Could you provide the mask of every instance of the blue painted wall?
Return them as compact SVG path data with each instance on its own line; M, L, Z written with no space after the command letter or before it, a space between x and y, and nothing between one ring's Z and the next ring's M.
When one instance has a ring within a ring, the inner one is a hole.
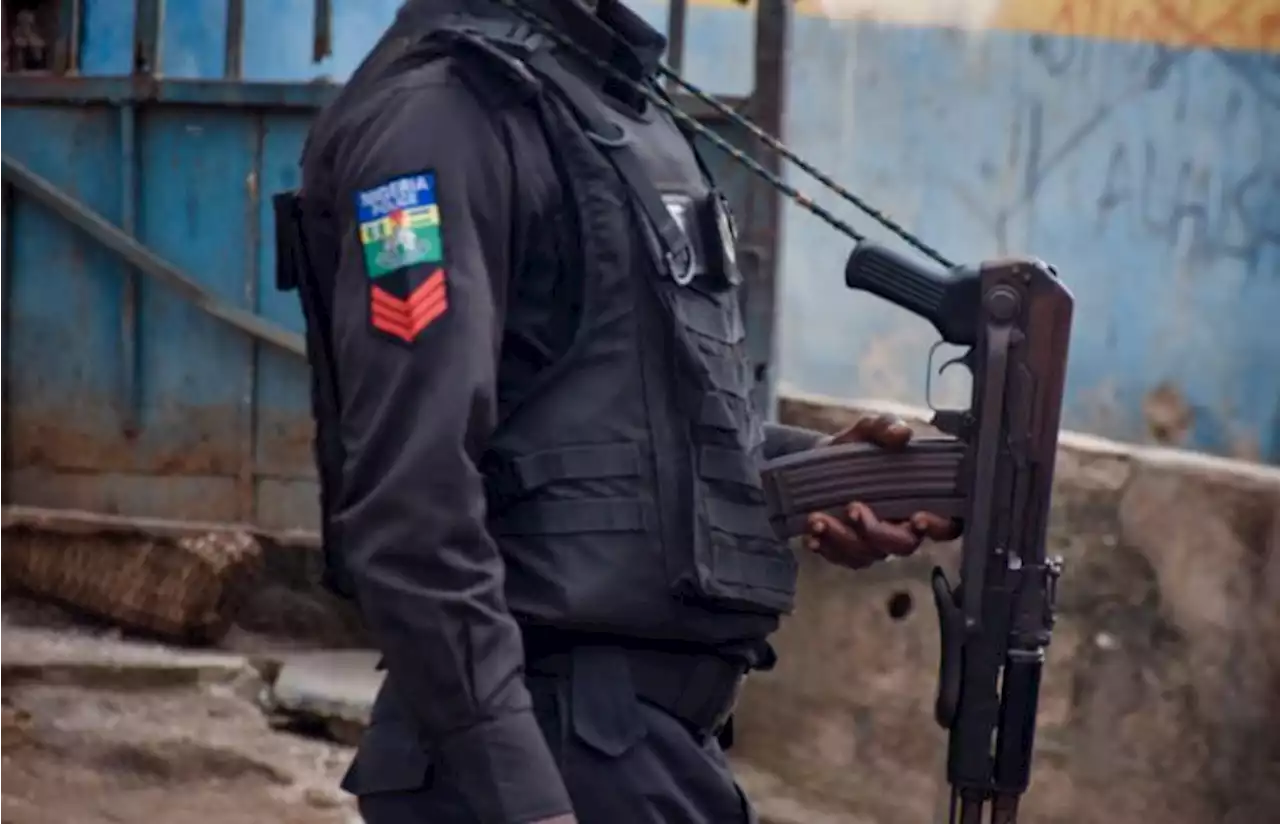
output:
M1202 450L1280 462L1280 60L1274 55L1002 32L978 34L801 19L796 25L788 136L793 147L959 260L1029 253L1055 263L1078 297L1064 426L1126 440L1143 441L1184 402L1188 408L1186 443ZM799 389L843 397L886 397L919 403L923 396L921 364L932 338L927 325L868 298L840 295L839 271L845 248L824 226L793 208L787 217L781 321L781 380ZM844 217L856 213L818 197Z
M1154 422L1179 430L1195 448L1280 462L1280 66L1274 53L1014 31L963 32L943 27L834 20L801 13L794 24L786 136L793 147L959 260L1028 252L1057 263L1079 299L1066 426L1124 439L1147 440ZM143 278L132 288L120 262L41 209L19 198L8 206L4 354L7 498L26 503L208 519L253 519L275 527L310 525L314 516L304 374L294 357L251 342ZM294 299L273 290L268 194L296 184L295 163L307 123L302 112L163 106L140 109L135 129L139 195L131 202L124 193L127 140L117 108L5 105L6 151L119 224L131 219L138 236L227 300L299 331ZM850 398L923 399L925 354L934 337L924 323L872 299L844 291L840 275L849 242L793 206L785 212L778 375L786 388ZM247 4L244 73L247 80L344 79L395 11L396 0L336 0L334 55L311 65L311 0L255 0ZM741 94L751 89L751 16L713 3L691 8L686 74L715 93ZM166 10L160 72L171 78L211 78L223 75L224 0L171 0ZM87 75L121 75L130 71L133 0L88 0L81 65ZM885 234L796 175L791 180L877 238ZM635 5L655 25L665 23L666 3L645 0ZM139 379L131 398L124 390L132 358ZM129 321L129 291L137 288L136 324Z

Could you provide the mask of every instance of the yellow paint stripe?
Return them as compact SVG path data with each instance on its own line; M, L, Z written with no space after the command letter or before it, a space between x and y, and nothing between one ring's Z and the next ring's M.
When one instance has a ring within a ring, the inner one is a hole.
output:
M439 209L437 205L431 205L426 207L420 207L413 209L407 210L410 221L410 225L420 227L439 226Z
M1176 47L1224 48L1280 53L1280 0L796 0L797 14L843 20L864 20L914 26L946 27L1090 37L1132 42L1156 43ZM744 9L736 0L688 0L694 6Z
M391 236L395 230L395 224L388 218L382 218L360 224L359 230L362 243L371 243ZM434 205L423 207L415 207L405 210L408 217L408 222L411 227L434 227L439 225L439 207Z

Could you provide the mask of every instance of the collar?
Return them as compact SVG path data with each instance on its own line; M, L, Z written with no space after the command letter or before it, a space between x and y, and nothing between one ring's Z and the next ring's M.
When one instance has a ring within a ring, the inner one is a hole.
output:
M650 76L656 71L667 44L666 38L618 0L599 0L599 6L594 13L573 0L515 0L524 3L534 12L557 27L577 44L593 55L603 60L632 79L641 80Z

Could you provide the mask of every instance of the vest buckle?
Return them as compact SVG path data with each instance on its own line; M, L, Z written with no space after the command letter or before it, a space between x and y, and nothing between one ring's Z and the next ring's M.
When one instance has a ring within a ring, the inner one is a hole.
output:
M686 245L677 250L667 250L664 255L668 270L677 285L686 286L692 282L696 273L696 268L694 256L690 247Z

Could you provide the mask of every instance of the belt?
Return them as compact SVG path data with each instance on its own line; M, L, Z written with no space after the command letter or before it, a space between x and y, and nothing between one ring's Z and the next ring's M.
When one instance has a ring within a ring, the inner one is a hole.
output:
M605 649L626 659L636 697L665 711L682 722L699 736L705 738L717 735L723 730L733 712L746 677L744 665L710 654L616 647L591 646L591 654L598 655ZM532 675L570 676L574 656L585 646L541 654L536 648L527 652L526 670Z

